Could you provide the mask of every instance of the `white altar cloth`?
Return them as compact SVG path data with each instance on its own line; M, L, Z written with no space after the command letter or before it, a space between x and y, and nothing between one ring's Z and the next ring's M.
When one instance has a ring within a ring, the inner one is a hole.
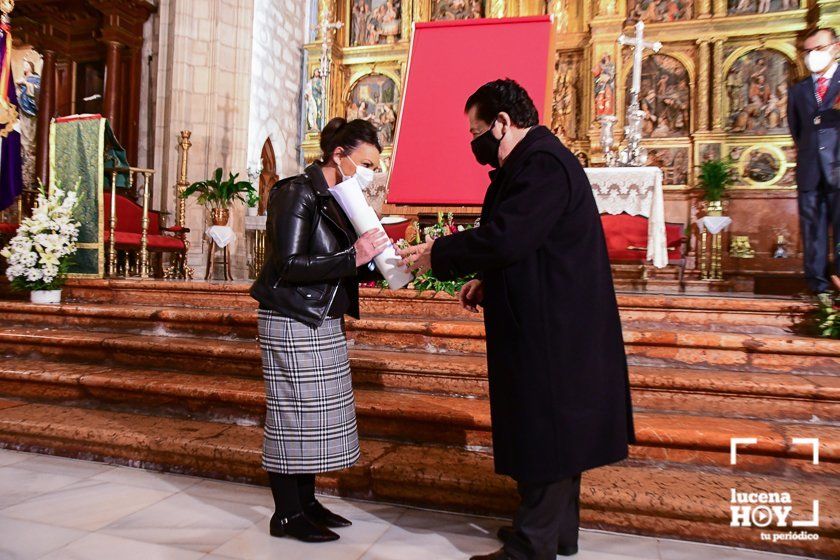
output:
M662 185L663 177L661 169L654 167L605 167L585 169L593 190L599 213L615 215L625 213L635 216L640 215L648 218L648 242L646 258L658 268L664 268L668 263L667 238L665 224L664 197Z
M215 225L210 227L205 231L206 235L212 239L219 248L224 248L235 240L236 235L232 227Z

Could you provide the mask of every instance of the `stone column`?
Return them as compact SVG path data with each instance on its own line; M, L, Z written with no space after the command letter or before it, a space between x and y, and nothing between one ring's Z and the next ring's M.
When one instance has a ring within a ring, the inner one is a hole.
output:
M118 118L118 93L120 89L120 82L121 50L123 46L119 43L115 41L107 41L106 46L107 50L106 57L105 80L103 105L104 115L110 122L116 136L120 138L121 128Z
M714 39L713 68L713 86L712 115L713 127L715 131L723 131L722 101L723 83L724 78L723 74L724 46L724 39Z
M55 110L55 77L56 53L51 50L42 50L43 64L41 76L41 87L39 99L39 109L36 126L36 170L37 178L45 185L49 184L49 141L50 123Z
M120 121L128 127L122 132L130 165L137 165L138 159L139 135L139 125L141 97L142 48L133 48L130 52L128 71L128 79L124 81L128 86L128 103L123 105L127 112Z
M697 86L697 131L709 131L709 108L710 46L708 40L702 39L697 42L699 58Z

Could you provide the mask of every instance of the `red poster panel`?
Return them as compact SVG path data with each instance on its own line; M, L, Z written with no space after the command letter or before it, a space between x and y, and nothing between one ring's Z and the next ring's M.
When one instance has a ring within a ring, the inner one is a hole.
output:
M467 98L484 83L500 78L513 78L528 91L538 109L542 123L549 110L551 81L550 77L553 28L549 15L525 18L495 19L418 23L415 27L395 143L389 186L388 203L398 204L455 206L481 204L489 181L487 174L490 168L477 164L471 152L469 126L463 110Z

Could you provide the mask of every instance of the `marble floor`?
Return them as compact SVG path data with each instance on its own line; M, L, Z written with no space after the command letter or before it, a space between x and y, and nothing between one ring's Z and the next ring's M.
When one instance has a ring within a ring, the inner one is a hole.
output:
M307 545L296 541L269 537L266 527L273 508L270 493L266 488L20 452L0 450L0 560L256 560L260 559L305 560L431 560L468 558L472 554L490 552L499 546L493 535L503 520L447 514L329 497L321 498L329 508L354 521L354 527L341 531L341 541L324 545ZM797 557L747 551L731 548L584 530L580 539L581 550L575 560L730 560L789 559Z

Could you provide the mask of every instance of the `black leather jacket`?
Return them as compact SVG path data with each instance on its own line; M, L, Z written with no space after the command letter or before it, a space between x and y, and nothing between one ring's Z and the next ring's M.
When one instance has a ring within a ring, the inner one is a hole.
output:
M262 306L303 323L316 327L323 323L335 298L340 283L344 284L350 304L347 314L359 318L358 285L368 274L360 275L360 271L369 272L366 266L358 270L355 263L356 253L353 246L357 237L346 216L332 196L320 167L315 163L306 168L304 174L279 181L270 191L266 229L267 240L264 266L249 292Z

